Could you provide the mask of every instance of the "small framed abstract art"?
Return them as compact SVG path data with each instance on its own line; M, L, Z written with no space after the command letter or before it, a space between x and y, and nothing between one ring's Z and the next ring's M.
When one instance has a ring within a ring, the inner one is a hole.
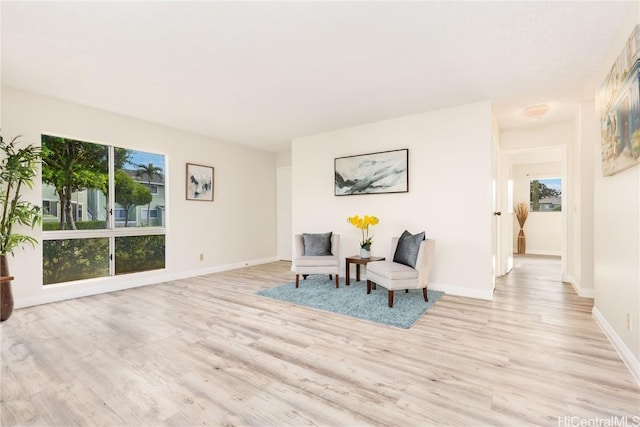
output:
M186 165L186 200L209 201L213 201L214 168L212 167L188 163Z
M335 181L334 192L336 196L385 193L397 193L408 192L408 148L389 151L336 158L334 162L334 171Z

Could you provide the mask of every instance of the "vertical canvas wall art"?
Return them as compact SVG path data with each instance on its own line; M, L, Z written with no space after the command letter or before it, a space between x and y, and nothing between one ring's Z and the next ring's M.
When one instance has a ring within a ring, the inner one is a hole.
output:
M213 178L214 168L212 167L186 163L186 176L187 180L186 185L186 199L190 200L213 201Z
M335 187L335 196L364 194L408 192L408 148L390 151L380 152L346 157L336 158L334 162Z
M610 176L640 163L640 25L636 25L620 54L613 65L607 77L601 86L599 98L601 113L602 171L604 176Z

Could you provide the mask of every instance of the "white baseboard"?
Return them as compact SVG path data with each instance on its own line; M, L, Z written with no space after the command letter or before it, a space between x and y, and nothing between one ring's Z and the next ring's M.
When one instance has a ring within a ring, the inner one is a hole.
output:
M594 290L592 289L585 289L578 287L576 289L576 286L573 282L572 285L580 297L594 299Z
M491 289L482 290L478 289L474 289L453 285L429 282L428 289L441 291L447 294L478 299L489 300L493 300L493 290ZM355 280L356 276L355 268L350 268L350 280ZM363 269L360 276L361 280L367 280L366 269ZM345 277L346 273L344 270L340 272L341 277Z
M219 265L195 270L191 270L165 275L166 279L162 281L177 280L192 277L215 273L225 271L241 268L249 266L258 265L278 261L278 257L267 258L245 261L231 264Z
M557 256L562 256L562 253L559 251L539 250L531 250L527 249L525 255L536 255Z
M593 299L594 297L594 290L592 289L585 289L580 286L580 283L571 276L568 276L562 281L570 283L578 295L579 296L585 298L589 298Z
M615 331L595 306L592 310L592 315L597 324L609 340L631 373L636 382L640 385L640 363Z
M118 276L84 280L67 284L50 285L43 287L41 295L24 298L16 298L13 305L16 309L94 295L154 284L225 271L255 265L263 264L277 261L276 257L265 258L238 262L230 264L218 265L200 269L169 273L163 270L150 272L129 274Z
M445 292L447 294L478 299L487 300L493 300L493 289L475 289L464 287L452 285L437 283L429 283L428 288L434 290Z

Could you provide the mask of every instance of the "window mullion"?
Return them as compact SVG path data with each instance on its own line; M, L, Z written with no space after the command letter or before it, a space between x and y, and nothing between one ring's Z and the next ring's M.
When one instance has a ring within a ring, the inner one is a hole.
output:
M115 148L111 144L109 147L109 160L108 164L109 168L108 193L109 193L108 202L109 205L107 227L112 233L115 229L115 214L114 216L115 206ZM115 238L112 234L109 238L109 276L115 276Z
M109 160L108 165L109 169L108 190L108 215L107 228L111 230L115 229L115 222L114 218L115 202L115 151L114 146L109 145Z
M109 275L111 276L115 276L115 235L114 237L113 235L109 237Z

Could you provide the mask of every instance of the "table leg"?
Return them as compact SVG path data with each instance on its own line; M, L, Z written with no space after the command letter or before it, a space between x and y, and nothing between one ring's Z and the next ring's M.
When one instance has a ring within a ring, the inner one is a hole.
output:
M348 260L346 262L346 273L345 282L346 286L349 286L350 284L350 269L349 264L350 264Z
M360 282L360 264L356 264L356 281Z

